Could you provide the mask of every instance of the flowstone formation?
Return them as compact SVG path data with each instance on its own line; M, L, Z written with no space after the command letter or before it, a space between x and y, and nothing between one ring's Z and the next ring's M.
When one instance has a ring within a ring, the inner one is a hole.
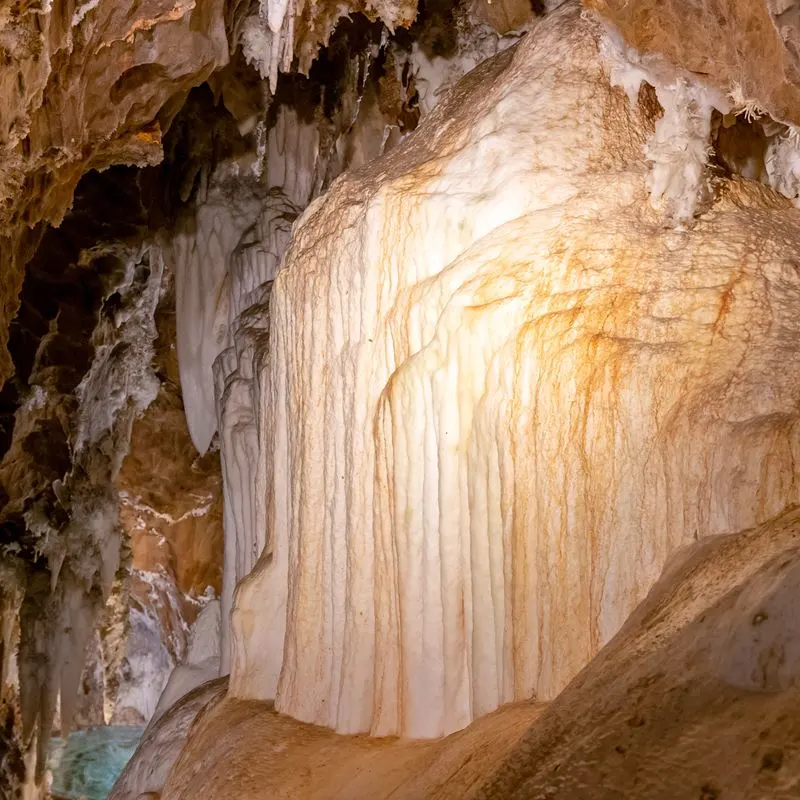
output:
M185 214L170 232L168 261L175 265L177 293L177 350L188 425L195 446L202 454L218 434L225 491L225 550L222 597L222 671L228 673L230 658L230 614L235 586L250 573L266 545L268 532L263 489L268 458L263 421L269 410L263 380L270 351L270 292L296 220L311 201L325 193L339 174L355 171L396 146L436 104L449 86L484 57L511 46L521 35L501 35L459 7L444 12L421 14L414 27L416 41L410 45L400 34L389 38L379 25L356 21L341 25L305 81L284 75L254 132L256 148L227 154L204 166L192 213Z
M569 3L542 22L521 44L472 71L411 136L363 171L341 177L299 221L270 298L270 350L259 377L262 479L266 500L266 549L236 595L231 695L242 698L273 698L279 712L343 732L440 738L505 703L528 698L552 699L616 632L656 579L671 551L691 541L759 524L798 500L797 321L800 280L792 264L800 219L788 201L755 184L717 179L715 202L691 230L673 227L671 207L652 197L657 107L646 93L636 105L612 86L599 49L602 32Z
M626 635L604 650L679 548L764 523L798 501L797 305L800 283L792 255L800 230L791 182L790 127L659 55L633 51L618 32L570 2L533 24L526 39L484 62L426 107L420 92L421 126L329 184L321 180L314 131L293 137L294 149L265 146L265 169L296 177L290 192L280 178L263 194L241 160L217 172L208 183L211 221L251 208L252 226L236 246L223 243L225 273L212 258L184 270L196 312L184 316L199 332L185 340L207 350L185 361L189 378L214 360L216 408L211 410L206 388L189 416L196 444L220 431L226 498L226 587L236 584L229 698L201 717L165 788L165 797L189 797L201 785L216 798L229 797L231 783L254 794L449 796L437 770L461 764L473 735L497 735L489 762L509 758L525 724L537 742L538 710L529 705L482 728L471 725L508 702L572 697L570 682L601 651L630 665L618 687L621 698L641 677L628 660ZM735 650L740 677L784 639L779 625L745 651L728 642L710 662L688 633L675 655L674 680L686 655L699 686ZM301 722L349 733L436 739L469 728L442 748L431 744L417 782L402 777L416 750L371 743L362 747ZM492 766L476 764L462 774L464 796L503 796L519 787L503 775L529 773L513 762L484 784ZM336 769L316 782L294 777L295 764L313 759L337 751ZM740 555L732 557L729 590L757 595ZM250 745L284 754L272 781L263 776ZM777 725L772 702L752 705L747 718ZM397 777L398 783L361 781L368 763ZM214 229L198 209L194 229L202 245ZM156 737L131 765L132 776L154 757ZM712 730L703 689L695 719ZM558 725L555 745L570 753L574 740ZM200 275L215 289L211 305L196 289ZM560 786L559 763L535 779ZM694 606L669 611L690 628ZM563 773L569 791L592 779ZM664 657L656 634L642 654ZM719 599L712 591L696 608L699 617ZM642 637L657 629L641 611ZM737 747L752 741L740 726ZM419 88L426 62L412 72ZM167 713L158 725L180 724Z

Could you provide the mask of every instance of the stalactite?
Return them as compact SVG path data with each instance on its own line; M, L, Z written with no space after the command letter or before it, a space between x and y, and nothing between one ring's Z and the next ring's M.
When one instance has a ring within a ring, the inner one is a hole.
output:
M235 316L232 323L234 345L222 352L214 364L217 415L221 433L221 452L225 492L225 515L226 547L223 577L222 613L223 618L222 663L223 674L228 672L230 648L228 620L232 606L234 588L252 569L266 545L266 527L260 466L266 457L259 435L258 418L264 411L258 389L258 377L262 372L268 351L269 333L268 304L272 283L289 240L291 225L299 212L278 192L273 192L269 197L251 234L251 242L241 243L233 259L230 288Z
M230 258L245 231L253 225L259 208L259 197L254 186L239 178L240 166L235 162L215 173L194 217L187 219L185 232L179 229L170 237L167 256L176 274L177 346L182 389L189 430L197 450L202 454L207 451L217 427L214 411L214 388L211 367L218 353L230 345L229 320L230 295L225 284Z
M29 576L22 605L19 678L24 738L30 742L38 730L37 780L43 775L48 736L59 696L61 733L69 733L75 709L75 696L84 665L85 651L119 566L120 534L115 483L129 444L133 419L153 400L158 384L150 369L155 335L154 313L160 295L163 266L160 251L155 247L131 248L120 245L98 247L83 254L86 264L103 258L122 267L105 298L93 336L94 354L90 367L75 392L76 403L74 426L63 416L65 428L70 433L71 469L52 483L53 497L43 494L24 512L27 527L38 539L44 567ZM25 433L26 417L46 411L46 403L36 402L20 408L15 436ZM45 362L41 356L33 375L46 374ZM46 353L49 340L45 336L39 354Z
M604 27L599 51L609 71L612 85L622 88L628 97L632 112L636 113L641 85L646 82L654 87L663 112L645 146L645 153L652 166L648 182L651 202L669 224L680 226L689 224L708 204L713 197L713 187L709 164L712 153L712 113L715 109L725 114L735 110L729 98L698 81L696 76L685 74L657 56L644 57L625 44L614 30Z

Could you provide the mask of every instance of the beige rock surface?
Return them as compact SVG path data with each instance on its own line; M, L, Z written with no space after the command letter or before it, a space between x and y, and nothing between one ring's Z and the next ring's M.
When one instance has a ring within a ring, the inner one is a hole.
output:
M439 738L510 701L553 698L615 633L653 584L673 549L708 535L733 532L766 520L798 500L799 273L794 264L800 217L788 202L755 183L722 181L717 202L692 230L669 229L647 203L647 164L643 148L657 116L651 103L630 108L624 93L611 87L598 52L596 28L569 3L543 20L524 42L473 71L399 147L358 174L342 177L300 219L271 297L271 352L257 382L263 485L267 500L267 546L253 573L240 584L233 617L232 697L271 699L284 714L342 731Z
M150 800L149 791L157 798L170 771L181 753L193 724L198 715L208 714L224 696L227 685L227 678L221 678L198 687L179 700L164 717L152 721L143 735L136 752L120 775L107 800Z
M478 797L514 800L537 797L584 798L790 798L800 792L800 672L796 611L800 557L800 514L796 508L761 526L737 535L714 538L680 555L614 640L566 690L486 783Z
M341 735L276 714L269 703L227 699L199 718L161 794L162 800L187 800L201 795L209 800L245 797L255 800L270 798L296 798L365 800L369 798L467 800L475 797L484 775L512 749L543 709L537 704L512 705L475 722L470 728L435 743Z

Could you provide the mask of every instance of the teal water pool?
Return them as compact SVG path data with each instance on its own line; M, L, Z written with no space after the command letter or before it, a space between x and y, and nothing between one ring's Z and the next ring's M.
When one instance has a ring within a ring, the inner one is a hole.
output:
M120 726L101 726L92 729L70 733L66 740L56 737L51 740L48 762L48 766L53 775L52 791L58 795L76 800L105 800L118 776L134 752L145 728Z

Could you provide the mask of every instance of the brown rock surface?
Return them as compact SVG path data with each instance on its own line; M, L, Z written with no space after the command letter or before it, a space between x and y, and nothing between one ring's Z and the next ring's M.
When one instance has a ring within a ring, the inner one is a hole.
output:
M12 368L5 350L8 325L16 310L23 269L36 235L27 232L43 221L58 224L71 203L73 192L82 174L91 168L102 169L113 163L148 164L161 160L161 136L192 86L202 83L213 71L229 62L222 0L139 0L122 4L109 0L79 4L72 0L35 3L0 2L0 290L0 380L8 376Z
M627 42L642 53L659 53L667 57L672 63L693 73L724 91L755 103L776 119L785 123L800 124L800 4L795 0L614 0L584 0L585 7L597 12L621 32Z
M201 596L209 586L218 594L221 586L222 548L222 498L219 456L217 451L198 457L190 439L181 395L175 347L175 322L174 295L171 290L163 300L157 316L159 335L155 360L162 382L157 398L134 424L130 450L120 474L119 487L124 494L121 512L122 523L131 537L132 565L136 570L149 571L165 568L173 575L179 591L187 595Z
M622 630L549 709L501 765L479 795L483 800L549 797L570 798L781 798L796 797L800 786L800 640L795 610L800 596L800 513L796 508L761 526L737 535L717 537L679 555Z
M188 800L202 795L207 800L293 798L367 800L371 798L465 800L475 797L485 774L517 744L518 740L544 709L540 704L519 704L507 707L477 721L467 729L434 743L362 736L339 736L326 729L305 724L274 712L270 703L227 700L200 716L162 794L162 800Z

